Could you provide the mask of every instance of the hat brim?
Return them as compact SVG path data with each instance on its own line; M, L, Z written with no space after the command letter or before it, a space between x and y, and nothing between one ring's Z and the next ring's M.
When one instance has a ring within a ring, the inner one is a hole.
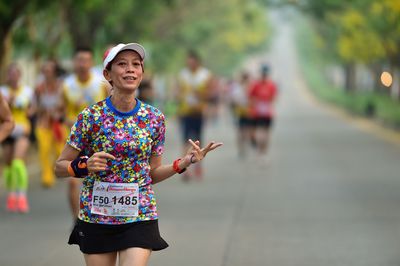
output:
M105 70L109 65L115 58L120 52L128 50L135 51L140 56L142 61L144 61L146 54L145 50L143 46L137 43L130 43L126 44L119 44L116 46L110 49L106 57L103 62L103 66Z
M145 52L144 47L139 44L135 43L128 43L119 50L116 55L121 52L127 50L131 50L137 52L143 61L144 61L145 57L146 57L146 53Z

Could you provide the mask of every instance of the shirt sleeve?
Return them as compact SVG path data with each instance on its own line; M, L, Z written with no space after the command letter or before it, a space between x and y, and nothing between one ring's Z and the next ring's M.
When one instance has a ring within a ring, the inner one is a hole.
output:
M155 130L154 134L153 143L151 151L151 155L155 155L157 156L162 155L164 151L165 135L166 128L165 125L165 117L161 112L157 117L157 123L156 123L154 128Z
M84 109L78 116L76 121L74 125L72 127L69 136L67 140L67 144L68 144L79 151L83 151L88 144L88 135L90 123L89 120L89 116L90 112L86 109Z

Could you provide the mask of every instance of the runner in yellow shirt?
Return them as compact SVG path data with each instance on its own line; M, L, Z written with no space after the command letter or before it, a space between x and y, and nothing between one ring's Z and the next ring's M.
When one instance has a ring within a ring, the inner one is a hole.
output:
M210 87L212 79L212 76L210 71L201 65L201 60L198 54L193 51L189 51L187 56L186 67L179 73L178 82L178 114L180 118L184 147L184 152L188 147L187 143L188 139L197 140L202 144L202 135L205 113L210 93ZM187 171L183 176L183 181L188 181L193 177L200 179L202 179L202 165L199 163L194 166L194 173Z
M21 71L18 65L14 63L7 68L7 84L0 87L0 91L10 106L11 111L15 121L15 126L10 136L5 139L3 143L3 149L5 164L3 174L5 178L8 194L6 207L8 211L25 213L29 211L29 206L27 197L28 181L28 175L25 162L25 157L29 147L29 135L31 130L31 126L28 117L30 110L33 97L33 91L30 87L20 85Z
M93 66L93 53L91 49L86 47L80 47L76 49L73 61L74 67L74 73L64 79L63 92L66 109L66 117L65 122L69 130L76 120L79 113L86 107L102 100L106 98L108 93L108 86L101 75L100 77L92 68ZM81 180L74 178L69 178L69 191L68 191L71 210L75 219L77 217L79 209L79 191L81 184Z

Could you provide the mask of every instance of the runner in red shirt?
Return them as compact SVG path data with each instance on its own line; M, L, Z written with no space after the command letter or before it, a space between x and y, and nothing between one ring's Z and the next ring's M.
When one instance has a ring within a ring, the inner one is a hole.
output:
M261 78L252 85L249 90L249 113L252 123L252 127L253 137L257 150L261 156L266 155L268 146L270 132L270 128L272 124L274 116L274 104L276 97L277 93L277 89L275 84L269 77L269 68L267 65L263 65L261 69Z

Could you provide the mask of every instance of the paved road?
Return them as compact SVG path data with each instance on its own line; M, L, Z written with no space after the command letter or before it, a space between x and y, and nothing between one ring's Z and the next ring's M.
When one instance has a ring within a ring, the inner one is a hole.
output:
M282 266L329 266L337 265L360 266L400 266L400 256L398 250L400 243L400 147L359 129L353 125L312 104L303 93L304 87L297 62L290 25L274 13L273 18L277 25L275 38L270 53L262 55L262 60L268 59L272 66L274 78L278 81L281 91L278 108L279 117L275 125L270 155L266 164L261 165L253 155L245 161L239 161L236 155L233 125L228 116L224 116L217 125L209 125L206 134L208 139L224 140L224 148L210 155L206 163L207 170L204 182L184 184L177 177L154 187L158 196L161 232L170 245L166 251L154 253L150 265L177 266L197 265L228 266L257 266L261 265ZM42 190L38 183L37 171L32 167L32 185L30 191L32 210L29 215L12 215L0 210L0 265L83 265L83 260L76 247L67 246L66 241L72 223L66 201L66 182L62 180L51 190ZM165 161L171 161L179 155L178 133L175 121L170 120L168 124L167 154ZM0 201L4 202L4 190L0 190Z

